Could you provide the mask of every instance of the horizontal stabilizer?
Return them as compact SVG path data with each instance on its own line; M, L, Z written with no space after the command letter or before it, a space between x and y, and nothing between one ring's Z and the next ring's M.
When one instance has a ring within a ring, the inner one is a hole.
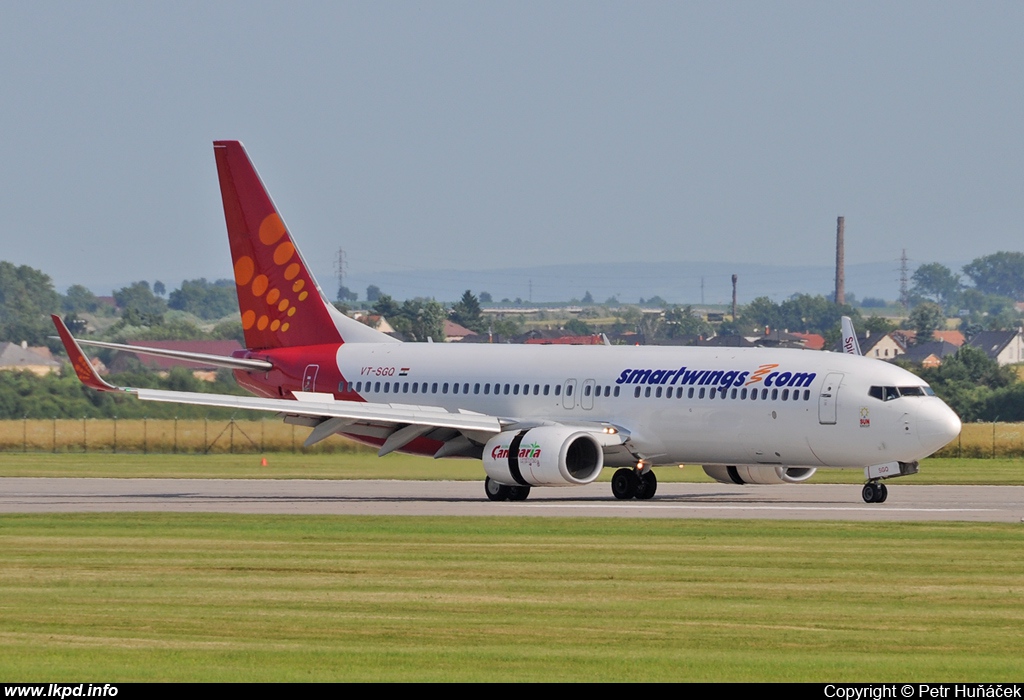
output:
M267 360L238 358L210 354L122 344L108 342L76 339L79 344L166 358L212 366L250 371L267 371L273 368L273 364Z

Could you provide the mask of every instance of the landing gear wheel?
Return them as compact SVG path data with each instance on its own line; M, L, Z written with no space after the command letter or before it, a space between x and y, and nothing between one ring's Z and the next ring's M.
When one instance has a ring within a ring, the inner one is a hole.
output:
M636 494L636 499L647 500L653 498L657 489L657 480L653 471L648 470L641 475L638 479L638 488Z
M506 487L509 489L508 500L513 501L526 501L529 495L531 488L530 486L521 486L512 486Z
M486 476L485 483L485 492L489 500L494 501L504 501L509 499L511 495L510 491L512 487L497 482Z
M870 503L883 503L887 498L887 488L883 483L873 482L864 485L862 492L862 497L865 502Z
M611 484L612 492L616 499L627 500L637 496L639 481L633 469L627 468L621 468L614 473Z

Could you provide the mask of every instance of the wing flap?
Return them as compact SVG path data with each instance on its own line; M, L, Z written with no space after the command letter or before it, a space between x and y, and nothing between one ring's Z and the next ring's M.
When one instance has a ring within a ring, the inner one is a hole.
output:
M304 442L304 447L308 448L335 434L343 428L354 423L352 419L337 417L325 419L315 426L310 434Z
M388 437L378 452L378 456L382 457L404 447L415 439L424 435L434 429L434 426L411 424L397 430Z

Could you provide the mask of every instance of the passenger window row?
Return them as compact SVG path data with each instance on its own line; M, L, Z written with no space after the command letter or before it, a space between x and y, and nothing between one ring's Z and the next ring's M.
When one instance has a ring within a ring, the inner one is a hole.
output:
M339 393L357 392L417 394L439 394L509 395L560 396L562 387L548 384L476 383L422 382L358 381L356 382L340 382L338 388Z
M689 399L723 399L752 400L809 401L811 393L809 389L804 389L801 393L800 389L761 389L709 387L668 387L663 389L663 387L637 386L634 391L634 398L640 398L642 393L644 398L656 398L679 399L685 397Z
M359 381L339 383L338 393L357 392L403 394L443 394L506 395L561 396L562 386L549 384L487 383L474 383L424 382ZM810 389L762 389L707 387L665 387L637 386L634 390L634 398L671 398L721 399L789 401L810 401ZM586 384L582 390L585 397L620 397L620 386ZM574 388L570 384L566 389L566 395L571 396ZM882 387L872 387L871 395L875 396L874 390ZM899 389L909 391L920 387Z
M603 396L606 397L612 396L617 397L620 395L620 387L616 386L612 387L607 385L602 387L601 385L593 386L586 384L584 387L584 396L588 397L592 395L596 397L601 397L603 392Z

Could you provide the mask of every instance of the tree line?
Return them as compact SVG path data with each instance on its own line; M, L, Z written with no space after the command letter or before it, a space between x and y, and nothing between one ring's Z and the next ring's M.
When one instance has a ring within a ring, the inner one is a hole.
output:
M46 273L0 260L0 340L45 345L60 351L48 314L60 312L77 333L85 329L84 316L107 320L97 338L119 342L146 339L243 339L233 280L189 280L169 293L163 283L136 282L114 291L115 309L82 285L73 285L61 296ZM638 305L621 304L614 298L600 306L587 291L580 302L582 310L570 318L557 320L569 334L634 332L644 342L652 343L719 334L757 335L768 329L822 334L830 347L839 337L839 317L852 316L858 329L884 334L897 326L891 319L861 314L865 306L839 305L824 295L797 294L778 303L764 296L739 307L737 317L711 321L697 313L692 306L670 304L658 296L641 302L661 309L661 313L647 313ZM910 301L912 308L904 324L918 331L918 342L926 341L932 331L945 327L949 316L959 316L961 328L968 337L981 330L1018 327L1022 319L1014 303L1024 300L1024 253L1001 252L975 259L957 273L938 263L921 264L913 274ZM916 370L967 420L1024 420L1024 387L1013 374L966 347L936 370ZM518 315L503 317L483 313L482 304L491 303L491 294L468 290L450 306L426 297L397 301L372 284L367 290L372 312L385 317L408 341L444 340L444 320L451 320L475 332L506 339L524 332L524 320ZM7 417L100 416L131 412L138 402L119 403L119 398L83 390L72 376L40 378L0 372L0 415ZM163 379L138 367L138 376L118 377L119 383L138 386L186 386L191 390L238 391L229 373L222 373L217 384L194 381L186 370L175 371ZM150 406L143 409L155 418L161 409ZM184 416L183 408L163 409ZM544 310L534 322L544 322Z
M117 309L105 304L84 285L72 285L64 295L57 293L48 275L31 267L0 260L0 339L42 345L52 334L48 314L62 311L74 331L85 327L84 315L116 317L116 321L104 333L111 338L242 338L234 284L231 280L188 279L169 294L163 282L137 281L113 292ZM960 317L960 328L969 336L977 331L1013 327L1021 321L1014 303L1024 301L1024 253L1000 252L977 258L956 273L940 263L921 264L911 277L909 326L927 338L928 332L943 327L950 316ZM859 307L834 305L828 297L800 293L778 304L763 296L741 307L737 318L711 324L693 317L691 307L670 304L658 296L640 300L641 306L662 308L665 312L657 327L644 329L645 322L632 307L612 297L603 304L604 315L612 315L623 326L631 325L667 337L691 334L747 334L763 328L830 334L838 325L838 317L845 314L883 329L886 324L862 318L860 311L868 301L885 303L868 297ZM410 340L441 339L446 317L478 333L487 331L506 336L521 332L522 324L510 319L484 320L479 305L492 302L489 292L467 293L450 307L433 299L418 298L399 302L372 284L366 290L367 303ZM202 322L225 321L210 331L169 312L181 311ZM586 319L596 314L582 313L573 327L579 331L595 329ZM588 290L580 300L570 300L588 310L598 306ZM339 288L340 305L353 301L357 295Z
M99 418L154 418L251 417L250 412L219 408L140 401L129 394L96 391L84 386L66 364L63 372L40 376L27 372L0 372L0 419ZM182 391L248 395L235 382L229 371L218 372L216 381L209 382L196 379L186 367L175 367L165 376L143 369L120 373L111 378L118 385Z
M926 316L933 325L939 317L956 316L961 318L961 329L969 335L981 330L994 330L1013 327L1019 322L1020 316L1015 303L1024 301L1024 252L999 252L977 258L961 269L962 275L939 263L922 264L914 271L908 302L916 310L920 308L919 316ZM972 283L967 285L965 278Z

